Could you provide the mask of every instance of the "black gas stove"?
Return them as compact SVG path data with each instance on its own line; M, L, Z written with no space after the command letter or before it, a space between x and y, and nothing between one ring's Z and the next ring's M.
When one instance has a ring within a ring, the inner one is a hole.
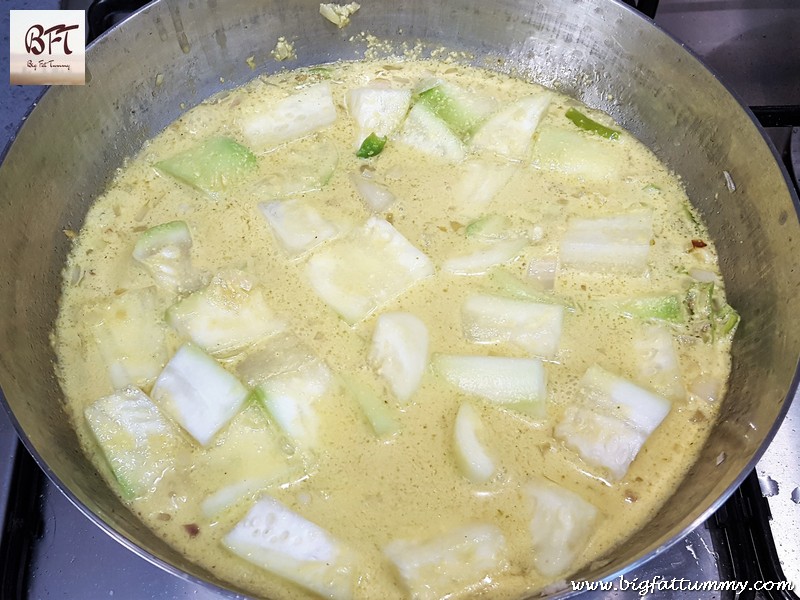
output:
M660 598L753 598L798 600L800 592L800 401L794 402L780 431L753 473L715 515L665 552L627 574L628 590L583 592L579 597L586 600L642 597L646 581L657 587L652 596ZM0 515L3 519L0 543L0 600L36 600L48 598L91 600L98 598L124 600L193 598L214 600L229 596L164 572L102 532L65 498L45 477L19 442L5 414L0 413ZM753 111L764 126L797 185L800 174L800 0L626 0L695 52ZM43 88L0 86L0 143L7 144ZM97 0L87 14L90 34L97 35L129 14L132 5L143 5L142 0ZM92 0L3 0L0 27L7 49L8 9L86 9ZM680 582L768 582L764 590L726 591L679 591ZM788 581L796 591L775 584Z

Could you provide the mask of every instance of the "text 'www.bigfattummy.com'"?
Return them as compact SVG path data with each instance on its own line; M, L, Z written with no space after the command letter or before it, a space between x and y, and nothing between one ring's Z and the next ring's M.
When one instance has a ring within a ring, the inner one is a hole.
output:
M575 591L631 591L636 592L641 596L667 591L684 592L707 591L729 591L739 594L745 591L793 591L795 587L793 582L781 581L696 581L684 578L665 578L658 576L647 579L633 578L629 579L621 576L615 579L607 581L570 581L571 589Z

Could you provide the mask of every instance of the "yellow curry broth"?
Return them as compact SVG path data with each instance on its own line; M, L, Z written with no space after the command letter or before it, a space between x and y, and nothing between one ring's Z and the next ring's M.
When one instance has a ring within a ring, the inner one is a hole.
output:
M562 269L554 292L578 307L566 312L558 356L547 364L547 418L539 421L464 395L429 369L411 401L397 410L402 429L387 441L376 438L356 403L336 384L320 403L319 445L312 457L293 452L264 411L252 403L203 450L186 435L174 468L166 473L151 494L129 503L144 522L176 548L221 577L256 594L277 598L307 597L306 591L234 556L219 541L247 511L259 493L253 493L213 520L204 516L199 503L219 489L247 478L269 478L263 490L350 545L360 555L356 598L400 598L406 594L380 549L395 538L424 539L469 522L495 523L507 538L510 569L494 578L493 598L516 598L552 582L535 571L530 555L529 512L519 486L541 475L577 493L600 509L601 520L574 568L600 557L642 526L667 499L694 460L714 420L717 406L690 395L676 402L621 481L611 484L553 436L554 424L580 393L578 380L593 363L634 381L638 359L632 344L639 321L591 307L606 299L680 290L698 228L686 215L687 199L678 180L630 135L607 144L620 176L607 180L592 180L520 163L508 184L497 194L487 212L508 215L515 228L537 227L536 238L508 268L522 280L530 258L554 255L569 218L623 213L646 205L654 212L654 238L646 276L618 276ZM88 307L123 291L154 285L151 277L130 258L140 232L166 221L184 219L193 234L192 263L210 274L231 267L247 271L266 290L270 305L289 322L290 328L337 373L358 373L384 392L391 407L397 405L383 382L365 364L376 315L389 310L405 310L419 316L429 328L432 353L526 355L508 345L478 346L463 339L459 307L469 293L495 291L485 278L450 276L437 269L446 258L464 253L467 218L459 214L455 192L459 169L390 140L382 154L366 163L354 157L355 128L344 107L345 91L375 81L406 88L432 74L497 99L500 107L541 88L495 73L425 61L397 63L387 70L378 62L331 65L329 73L289 72L254 81L192 109L146 145L117 175L109 190L92 206L69 259L55 338L60 379L68 401L67 407L88 454L115 485L82 416L87 406L114 391L83 315ZM288 259L256 205L273 198L257 197L243 184L213 199L154 170L153 164L213 135L224 134L244 143L238 125L245 116L323 77L331 83L339 117L332 127L259 157L257 180L289 163L287 152L309 152L321 141L336 144L340 159L331 180L320 190L301 195L343 230L361 225L371 214L350 183L349 174L368 167L398 198L383 215L436 265L437 273L351 328L315 295L303 272L306 258ZM499 474L485 485L472 484L458 471L452 448L453 422L462 401L469 400L478 411L488 433L485 443L499 464ZM684 384L707 373L724 382L729 367L727 347L676 339ZM576 101L553 93L551 105L539 128L568 126L564 111ZM184 341L164 323L170 357ZM159 288L158 316L176 299ZM249 351L221 361L232 372ZM716 272L716 264L697 263Z

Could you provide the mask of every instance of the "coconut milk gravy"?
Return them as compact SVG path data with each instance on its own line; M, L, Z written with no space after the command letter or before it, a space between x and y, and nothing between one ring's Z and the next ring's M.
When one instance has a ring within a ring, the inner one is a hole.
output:
M654 211L654 237L646 276L619 276L561 269L554 293L576 305L566 315L557 359L547 362L548 417L541 421L470 398L490 435L484 442L499 463L499 474L483 486L469 482L458 470L452 450L453 423L459 404L469 397L429 371L411 401L397 409L402 430L387 441L376 438L356 403L338 385L320 404L319 447L311 456L294 453L259 406L250 403L204 450L187 437L174 468L167 471L150 495L130 501L131 508L165 540L220 577L255 594L273 598L305 597L307 592L233 555L219 543L263 490L351 546L361 556L357 598L392 598L406 595L380 549L395 538L425 539L471 521L496 523L507 538L511 568L495 578L492 598L517 598L551 583L531 566L527 512L519 488L534 476L543 476L575 492L599 508L602 518L575 569L619 545L664 503L694 460L715 418L718 404L691 394L676 402L620 482L611 483L552 436L555 422L580 391L578 381L592 363L635 381L638 356L631 343L641 322L598 307L609 300L684 289L688 271L695 267L718 273L713 247L702 225L696 224L678 178L630 135L623 133L602 159L613 165L616 177L595 179L561 173L524 161L493 201L489 212L508 215L514 228L531 232L532 243L505 269L524 280L529 259L557 254L559 240L570 218L623 213L642 206ZM496 99L501 106L540 89L532 84L495 73L450 64L423 62L333 64L324 70L281 73L219 95L187 112L130 159L90 210L69 258L54 341L59 359L58 370L71 416L92 461L116 484L84 421L85 408L114 390L84 317L88 308L126 290L153 286L152 277L130 259L137 237L149 227L180 218L192 229L192 264L210 274L229 268L242 269L267 290L270 305L289 322L291 329L337 373L357 373L379 390L386 385L365 364L376 316L386 310L404 310L419 316L429 328L431 352L525 356L511 346L478 346L463 339L458 307L471 292L495 291L485 278L449 276L438 269L444 259L465 251L464 230L470 219L459 214L454 197L459 168L390 141L380 157L363 162L354 153L355 128L343 103L346 90L378 81L406 89L432 74ZM437 272L351 328L316 296L304 276L305 258L288 259L256 206L261 201L244 186L213 199L154 170L153 164L216 134L242 139L238 124L248 113L321 79L331 82L339 116L334 126L259 157L259 175L290 170L297 156L315 152L320 143L335 144L339 157L334 174L323 188L303 195L343 231L362 224L371 214L352 186L348 175L367 169L390 188L398 199L383 215L437 266ZM701 379L725 382L729 368L728 343L706 344L676 336L684 386ZM220 489L243 480L269 480L213 519L204 516L200 502ZM563 114L575 101L555 93L539 129L570 126ZM156 320L176 298L158 289ZM165 323L169 356L184 342ZM247 352L221 361L231 372ZM691 240L708 243L699 255ZM580 109L613 126L609 118Z

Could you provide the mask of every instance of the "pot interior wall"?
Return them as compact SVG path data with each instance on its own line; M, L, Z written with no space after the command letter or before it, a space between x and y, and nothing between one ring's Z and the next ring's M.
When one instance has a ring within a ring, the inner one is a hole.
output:
M718 246L731 304L739 310L744 320L736 339L731 391L722 409L722 417L691 473L657 516L603 564L579 576L589 578L605 576L659 549L705 515L755 459L782 414L798 363L798 326L792 321L799 308L796 257L800 255L796 201L759 130L719 82L667 36L622 5L606 0L547 1L499 0L478 3L461 0L442 2L376 0L363 7L343 31L318 16L319 4L308 0L158 1L98 41L87 54L88 85L51 89L31 115L0 168L0 205L6 230L0 244L0 382L13 414L30 446L65 489L118 533L164 563L221 585L211 574L187 562L142 526L106 487L84 457L62 410L63 397L53 373L54 356L49 339L57 309L62 267L70 246L63 229L79 229L89 205L102 191L118 165L181 113L218 90L236 86L262 72L364 56L368 46L359 31L396 42L395 50L422 40L428 50L441 46L468 54L475 65L515 72L576 97L611 114L682 176L691 199L704 215ZM279 35L294 42L298 61L277 64L269 54ZM257 66L254 72L245 60L252 55Z

